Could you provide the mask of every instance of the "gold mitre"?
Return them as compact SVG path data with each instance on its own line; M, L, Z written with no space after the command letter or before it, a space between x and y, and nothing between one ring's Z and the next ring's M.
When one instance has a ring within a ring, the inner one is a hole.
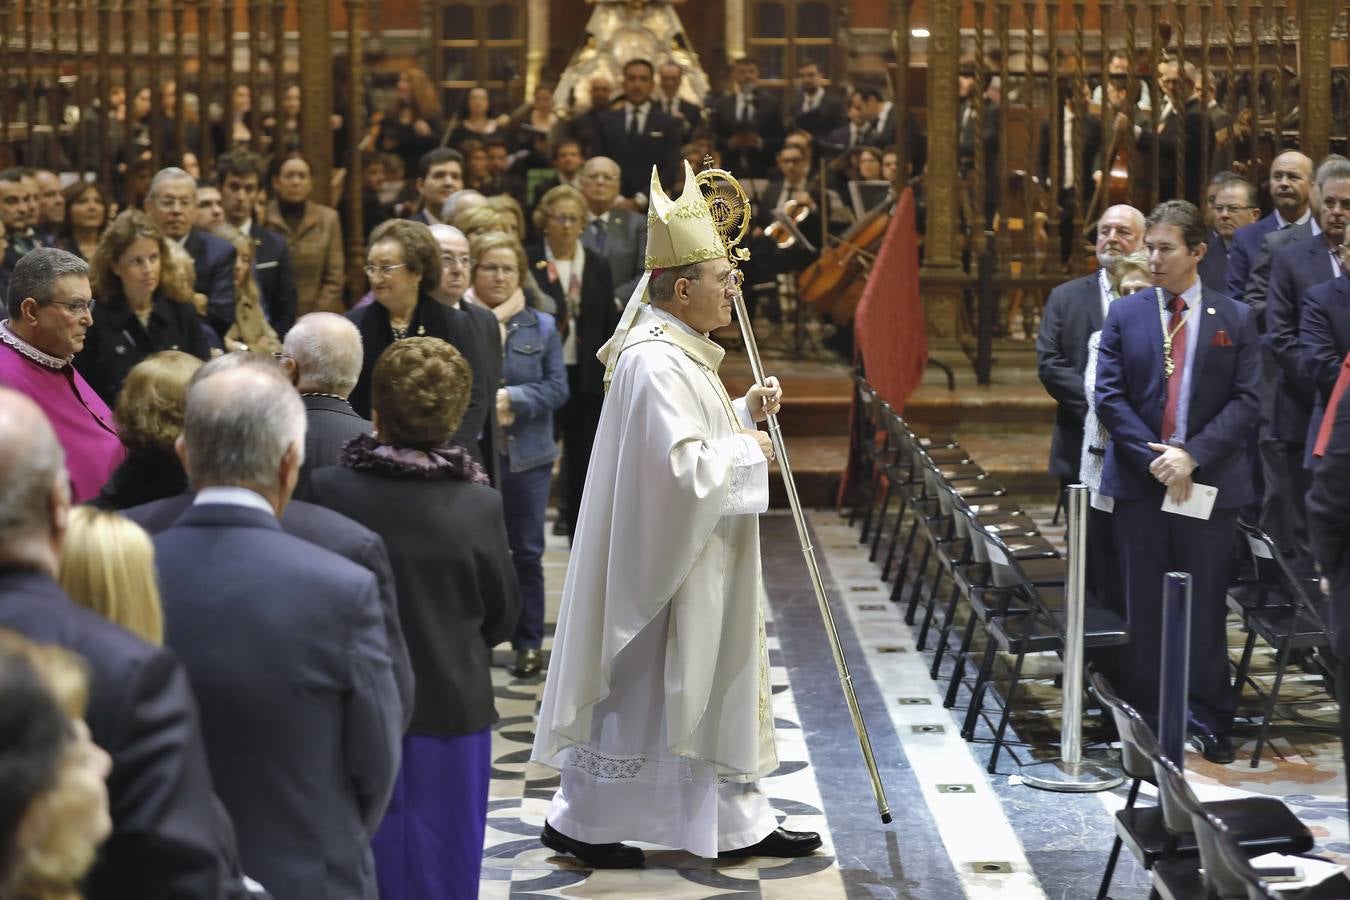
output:
M672 201L663 190L655 166L652 172L648 218L648 237L645 265L646 270L667 269L728 256L725 244L716 226L711 212L689 163L685 160L685 189L677 200Z

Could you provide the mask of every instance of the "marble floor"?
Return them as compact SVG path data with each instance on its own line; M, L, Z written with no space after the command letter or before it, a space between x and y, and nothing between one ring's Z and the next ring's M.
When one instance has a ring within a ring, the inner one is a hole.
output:
M494 766L480 895L485 898L708 898L713 897L814 898L1050 898L1072 900L1094 897L1112 839L1112 812L1124 803L1125 788L1098 794L1047 793L1023 785L1019 766L1036 760L1030 743L1051 750L1058 731L1057 661L1037 660L1013 726L1020 745L1000 758L996 774L987 774L990 729L984 722L974 743L958 736L963 710L941 707L945 680L930 679L931 653L915 650L915 628L906 625L856 534L833 510L809 513L812 537L894 821L882 826L790 516L774 512L761 518L769 640L780 769L761 783L786 828L820 831L826 845L814 856L791 861L755 859L725 863L649 847L646 869L594 872L541 846L537 839L558 774L528 761L542 679L512 678L506 648L498 648L493 675L501 721L494 732ZM1323 857L1350 864L1343 766L1328 707L1280 708L1284 717L1259 768L1248 767L1255 728L1238 728L1238 762L1225 768L1187 753L1187 773L1203 800L1254 793L1280 797L1314 830ZM550 537L546 559L550 636L567 563L566 539ZM1148 897L1148 876L1124 853L1110 895L1117 900ZM1301 674L1285 690L1289 700L1312 695L1321 685ZM1059 538L1048 508L1035 508L1051 539ZM1262 678L1270 659L1258 653L1255 669ZM1233 628L1235 660L1243 637Z

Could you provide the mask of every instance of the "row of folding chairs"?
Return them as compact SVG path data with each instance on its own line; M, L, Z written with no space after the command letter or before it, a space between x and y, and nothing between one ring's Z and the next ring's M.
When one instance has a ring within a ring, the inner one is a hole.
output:
M906 623L919 625L918 650L932 649L931 677L941 678L945 661L952 663L943 705L956 707L962 684L968 685L971 697L960 733L972 741L988 700L998 650L1012 657L1011 673L1004 685L988 769L992 774L1007 740L1007 729L1028 653L1062 652L1065 636L1065 560L1026 513L1007 499L1007 491L949 437L920 437L859 373L854 377L858 393L861 489L851 510L850 521L861 519L860 541L870 544L871 559L884 557L882 579L894 579L891 601L903 604ZM1124 644L1129 630L1115 614L1090 608L1086 611L1085 646L1088 650ZM976 663L975 638L983 633L984 650Z
M1281 800L1271 797L1248 797L1201 803L1176 763L1167 757L1150 727L1133 707L1121 700L1107 679L1095 671L1091 676L1092 691L1113 717L1120 739L1122 768L1132 781L1125 806L1115 816L1116 834L1096 898L1107 899L1122 848L1128 848L1141 867L1149 871L1154 889L1164 900L1209 900L1213 898L1252 900L1277 897L1250 859L1268 853L1295 855L1309 852L1315 843L1311 831ZM1153 785L1159 801L1151 807L1137 803L1143 784Z

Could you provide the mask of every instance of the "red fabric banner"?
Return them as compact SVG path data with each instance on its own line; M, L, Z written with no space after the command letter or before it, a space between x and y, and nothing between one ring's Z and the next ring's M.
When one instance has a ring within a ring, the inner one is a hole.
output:
M918 245L913 191L907 188L902 195L870 272L855 317L855 342L862 359L866 377L881 397L900 412L908 397L921 383L928 357L924 309L920 293Z

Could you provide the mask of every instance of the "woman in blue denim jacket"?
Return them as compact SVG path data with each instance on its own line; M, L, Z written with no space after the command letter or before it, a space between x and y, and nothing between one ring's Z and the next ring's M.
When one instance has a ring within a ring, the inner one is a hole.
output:
M512 643L516 651L515 673L519 678L537 675L542 667L541 648L544 620L544 580L542 563L545 519L555 459L560 455L554 438L553 413L567 402L569 392L560 339L553 316L528 307L520 285L527 261L523 249L516 239L499 231L476 236L471 244L472 285L465 297L494 311L501 329L503 353L502 382L496 393L499 459L499 486L502 494L509 542L520 587L521 613Z

